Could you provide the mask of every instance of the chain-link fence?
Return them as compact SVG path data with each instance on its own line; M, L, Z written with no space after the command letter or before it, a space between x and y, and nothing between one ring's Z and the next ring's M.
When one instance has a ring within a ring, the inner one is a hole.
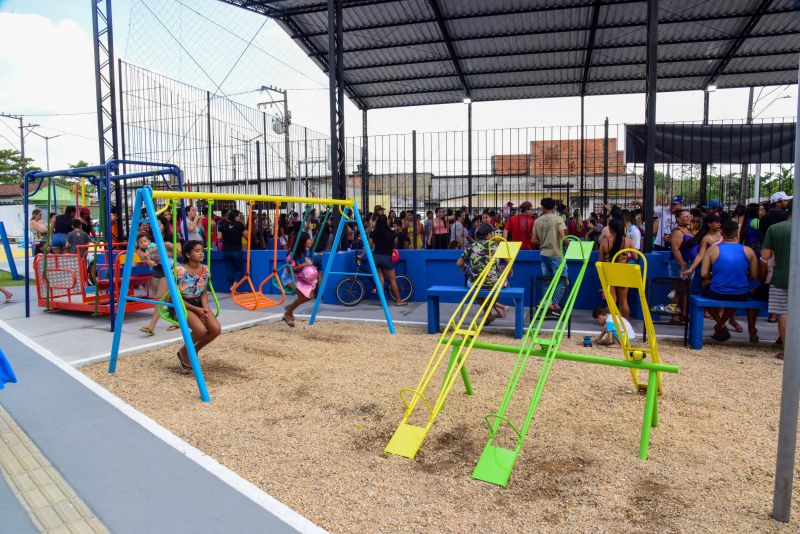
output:
M364 138L346 138L347 195L370 208L377 204L394 211L413 209L422 212L437 206L497 210L529 200L537 206L542 197L553 197L586 216L608 202L628 207L643 197L643 164L625 164L625 124L585 125L582 146L580 126L514 128L472 131L471 155L466 131L424 132L368 136L366 140L367 158L362 158ZM188 189L217 192L331 197L332 191L330 176L330 143L327 135L288 121L275 107L256 109L121 61L120 70L122 153L124 158L174 163L183 168ZM741 194L746 201L768 198L774 191L793 191L791 165L765 164L747 166L748 185L741 190L742 164L711 164L706 166L707 201L716 200L726 207L737 205ZM702 164L689 162L680 164L661 164L656 167L656 205L666 205L672 195L683 195L689 205L700 203Z

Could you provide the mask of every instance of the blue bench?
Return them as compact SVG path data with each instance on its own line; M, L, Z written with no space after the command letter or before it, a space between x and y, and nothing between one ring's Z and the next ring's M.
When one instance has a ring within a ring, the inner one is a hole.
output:
M440 332L440 302L461 302L467 292L467 288L462 286L450 286L437 285L427 288L428 333L432 334ZM519 339L523 338L524 322L524 288L508 287L502 289L498 301L515 307L515 338ZM479 296L486 297L489 293L488 289L479 291Z
M762 312L767 311L768 305L766 301L753 300L741 301L724 301L711 299L697 295L691 295L689 298L689 312L688 316L689 326L688 342L690 347L697 350L702 349L703 343L704 309L709 308L759 309Z

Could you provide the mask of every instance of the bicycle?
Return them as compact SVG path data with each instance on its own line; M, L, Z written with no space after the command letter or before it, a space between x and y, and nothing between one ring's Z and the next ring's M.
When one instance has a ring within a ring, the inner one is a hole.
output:
M344 278L337 283L336 290L336 297L340 304L349 307L355 306L363 300L366 294L366 288L365 284L362 280L363 277L355 274ZM407 275L401 274L397 274L396 280L401 301L405 302L409 300L413 294L414 285L411 279ZM384 291L386 295L391 294L388 279L384 276ZM361 269L362 260L357 257L357 272L361 273L366 272Z

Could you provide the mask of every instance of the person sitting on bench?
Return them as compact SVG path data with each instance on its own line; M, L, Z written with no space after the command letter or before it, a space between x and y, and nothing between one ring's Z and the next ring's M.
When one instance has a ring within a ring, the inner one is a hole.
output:
M468 278L467 285L471 287L476 282L484 268L490 263L492 257L498 246L498 242L490 239L494 233L494 228L487 224L481 224L476 231L476 241L467 246L457 262L457 266L462 269L466 269ZM504 267L496 261L491 270L485 278L482 289L491 289L500 277ZM510 307L495 301L492 311L486 319L485 325L489 325L497 318L504 318ZM483 305L485 298L480 296L475 298L479 304Z
M723 241L715 247L710 247L702 262L701 272L705 285L702 291L703 296L714 300L731 301L745 301L749 299L750 289L750 279L758 279L758 261L752 249L739 243L738 237L739 227L735 220L725 220L721 226ZM725 325L736 310L712 308L708 310L715 322L715 333L711 337L718 341L724 341L732 337Z

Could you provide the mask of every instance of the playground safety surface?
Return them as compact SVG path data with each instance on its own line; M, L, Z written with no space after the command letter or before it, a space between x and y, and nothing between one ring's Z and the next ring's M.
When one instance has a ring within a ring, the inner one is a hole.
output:
M798 532L800 519L784 526L769 519L772 496L782 364L773 358L775 349L764 343L756 347L742 344L706 345L702 351L689 351L676 341L660 341L662 360L682 367L679 376L665 376L665 394L660 403L660 427L652 434L649 461L636 459L644 397L634 391L627 370L562 361L556 361L531 430L507 489L469 479L488 435L482 417L495 410L513 364L513 356L475 349L467 365L476 395L468 397L458 382L416 459L411 461L382 452L404 411L397 391L416 384L436 340L421 328L400 328L396 337L387 333L385 326L324 321L312 327L302 321L292 330L279 321L225 334L200 354L213 403L200 403L192 376L179 370L171 345L121 360L117 375L108 375L106 362L80 370L119 397L320 526L334 532L393 531L466 532ZM562 343L562 350L620 358L619 350L582 347L578 336ZM513 343L509 335L485 334L481 341ZM536 373L528 373L518 387L530 392ZM511 404L509 416L519 421L525 406ZM539 360L527 364L538 369Z

